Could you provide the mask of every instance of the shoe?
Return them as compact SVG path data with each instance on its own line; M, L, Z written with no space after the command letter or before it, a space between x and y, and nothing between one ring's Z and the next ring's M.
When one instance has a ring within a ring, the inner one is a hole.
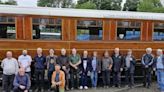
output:
M119 84L118 87L119 88L121 88Z
M72 90L74 90L73 86L71 89Z
M83 88L83 86L81 86L78 88L82 90Z
M88 89L88 87L86 86L84 86L84 89Z
M44 89L41 89L41 92L44 92Z
M38 92L40 90L36 89L35 88L35 92Z

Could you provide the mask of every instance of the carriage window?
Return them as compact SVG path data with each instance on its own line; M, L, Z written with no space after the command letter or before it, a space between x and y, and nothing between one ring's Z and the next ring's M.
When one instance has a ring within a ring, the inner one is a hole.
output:
M154 27L153 40L156 41L164 41L164 23L154 23Z
M78 20L77 23L77 38L75 39L83 41L88 40L102 40L102 31L103 33L102 28L102 23L103 25L102 21L94 20Z
M14 17L0 16L0 38L9 39L16 39L16 35L15 24L15 17Z
M141 26L141 22L131 21L118 21L117 24L117 40L140 40Z
M47 18L34 18L32 19L33 25L33 39L49 39L49 40L53 39L60 40L61 38L61 32L62 28L61 27L61 19Z

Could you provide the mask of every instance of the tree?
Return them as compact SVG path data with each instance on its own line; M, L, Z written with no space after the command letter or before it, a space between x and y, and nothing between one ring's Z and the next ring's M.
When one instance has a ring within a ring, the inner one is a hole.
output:
M141 2L140 0L137 10L143 12L164 12L164 8L163 8L161 3L160 0L142 0Z
M137 7L139 3L139 0L126 0L126 2L123 7L123 10L126 11L137 11Z
M100 9L103 10L121 10L121 6L122 0L102 0L101 2Z
M38 5L39 6L46 7L50 7L63 8L68 8L72 6L73 2L73 0L38 0L37 6Z
M9 0L5 2L4 3L4 4L11 5L17 5L17 2L14 0Z
M78 4L77 3L76 8L81 9L96 9L96 4L93 3L89 1L87 2L86 2L82 4Z

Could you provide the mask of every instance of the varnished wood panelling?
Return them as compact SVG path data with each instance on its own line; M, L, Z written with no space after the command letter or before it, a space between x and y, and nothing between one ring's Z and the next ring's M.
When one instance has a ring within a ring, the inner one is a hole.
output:
M31 40L32 38L32 21L31 17L27 16L25 16L24 19L24 23L21 25L24 27L24 31L25 39L27 40Z
M23 17L22 16L18 16L17 18L16 16L16 37L18 40L23 39L24 39L23 28Z
M109 33L110 27L109 20L104 20L103 23L103 40L107 41L108 39L109 41Z
M110 20L110 28L109 32L110 36L110 40L114 41L115 40L116 40L117 33L116 35L117 31L117 29L116 20Z

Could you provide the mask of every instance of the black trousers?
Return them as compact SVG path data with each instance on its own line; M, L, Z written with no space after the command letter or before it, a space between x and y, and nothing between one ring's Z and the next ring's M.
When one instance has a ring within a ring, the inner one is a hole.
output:
M113 72L113 85L114 85L117 86L115 85L120 86L121 84L121 72Z
M13 83L15 75L16 74L11 75L7 75L3 74L3 79L2 83L3 87L3 91L8 92L10 92L13 88Z
M129 68L126 72L125 70L125 75L126 79L125 77L126 83L126 84L130 86L130 87L134 86L134 73L131 73Z
M71 88L78 88L79 86L79 72L77 68L77 70L73 68L70 69L70 74L71 84Z
M144 86L150 86L151 82L151 68L144 68L143 71L144 81L143 79Z
M110 70L106 70L102 71L103 84L103 86L110 86Z
M44 69L35 69L36 82L35 87L35 88L40 89L40 88L43 89L44 87L44 76L45 72Z
M12 91L17 92L23 92L26 91L19 88L14 88L14 90Z

